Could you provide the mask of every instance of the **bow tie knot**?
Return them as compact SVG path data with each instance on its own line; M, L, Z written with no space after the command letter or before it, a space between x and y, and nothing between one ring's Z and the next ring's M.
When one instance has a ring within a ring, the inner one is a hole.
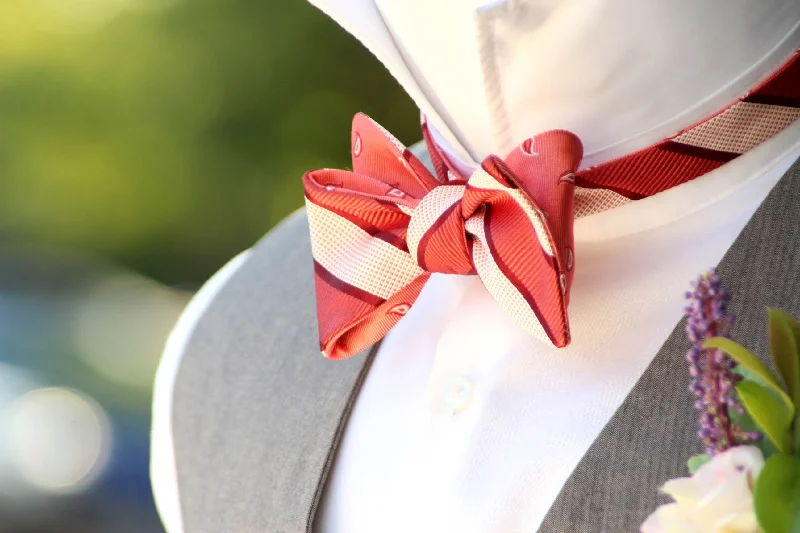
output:
M572 232L574 189L574 176L582 156L581 142L567 131L549 131L525 142L503 160L490 155L467 180L458 175L431 140L424 123L423 130L437 175L433 176L420 161L386 131L364 115L356 115L353 125L353 172L325 169L307 173L304 180L315 270L321 349L331 359L351 356L384 336L413 304L431 273L478 275L497 303L525 330L556 347L563 347L570 341L567 308L574 264Z
M465 275L475 273L470 252L470 237L465 226L470 217L464 218L462 200L467 186L462 182L439 185L429 192L412 211L406 237L409 252L420 268L428 272Z

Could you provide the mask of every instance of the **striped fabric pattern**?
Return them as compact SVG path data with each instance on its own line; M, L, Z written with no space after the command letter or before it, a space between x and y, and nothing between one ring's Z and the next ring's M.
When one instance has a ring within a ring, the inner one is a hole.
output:
M561 130L546 131L520 144L504 159L490 155L471 176L461 176L432 138L423 117L422 130L435 170L435 176L389 132L361 113L354 117L352 131L352 171L323 169L307 172L303 178L314 260L321 353L336 360L354 355L383 337L411 308L431 273L478 275L493 298L523 329L548 344L562 348L571 342L567 309L575 265L573 220L657 193L703 175L769 139L800 117L800 54L796 53L785 65L753 91L717 114L644 150L578 172L584 148L574 134Z

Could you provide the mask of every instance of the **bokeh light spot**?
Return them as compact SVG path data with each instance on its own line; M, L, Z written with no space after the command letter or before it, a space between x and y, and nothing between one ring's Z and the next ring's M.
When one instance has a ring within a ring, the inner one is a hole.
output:
M41 491L62 493L79 491L91 485L106 465L111 447L111 433L108 419L102 408L90 398L73 390L64 388L44 388L31 391L17 399L11 407L10 448L15 465L24 479Z

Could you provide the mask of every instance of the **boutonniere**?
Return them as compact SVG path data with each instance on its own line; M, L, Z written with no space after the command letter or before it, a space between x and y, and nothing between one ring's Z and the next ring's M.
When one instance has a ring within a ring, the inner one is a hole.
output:
M713 269L692 283L692 290L686 294L688 301L686 331L692 345L686 356L692 378L690 388L700 415L698 436L705 445L705 453L688 459L688 477L669 480L661 489L675 501L657 509L641 526L642 533L800 533L800 352L800 323L784 311L769 307L767 325L772 358L778 376L752 352L727 336L734 319L726 310L730 297L721 284L717 272Z

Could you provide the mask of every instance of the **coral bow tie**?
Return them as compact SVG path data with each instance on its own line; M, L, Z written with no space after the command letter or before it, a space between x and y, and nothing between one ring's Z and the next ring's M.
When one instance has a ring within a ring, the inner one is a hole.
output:
M323 354L335 359L351 356L384 336L411 307L431 273L477 274L497 303L527 331L560 348L570 342L567 307L574 264L572 232L575 173L582 158L582 145L575 135L565 131L552 131L536 136L514 150L504 161L492 155L466 180L450 171L423 128L438 176L434 177L414 155L366 115L356 115L353 124L353 172L324 169L305 174L304 181L315 268L320 337Z
M577 136L565 131L548 131L522 143L504 159L490 155L471 176L461 176L436 145L423 121L423 132L436 173L434 177L411 152L367 116L357 115L353 121L352 142L353 172L324 169L309 172L303 177L314 262L321 350L328 358L339 359L355 354L382 338L409 311L431 273L477 274L497 303L525 330L558 348L571 342L567 310L574 269L573 220L666 190L713 170L777 134L800 117L800 50L778 71L738 101L701 122L647 148L578 172L583 148Z

